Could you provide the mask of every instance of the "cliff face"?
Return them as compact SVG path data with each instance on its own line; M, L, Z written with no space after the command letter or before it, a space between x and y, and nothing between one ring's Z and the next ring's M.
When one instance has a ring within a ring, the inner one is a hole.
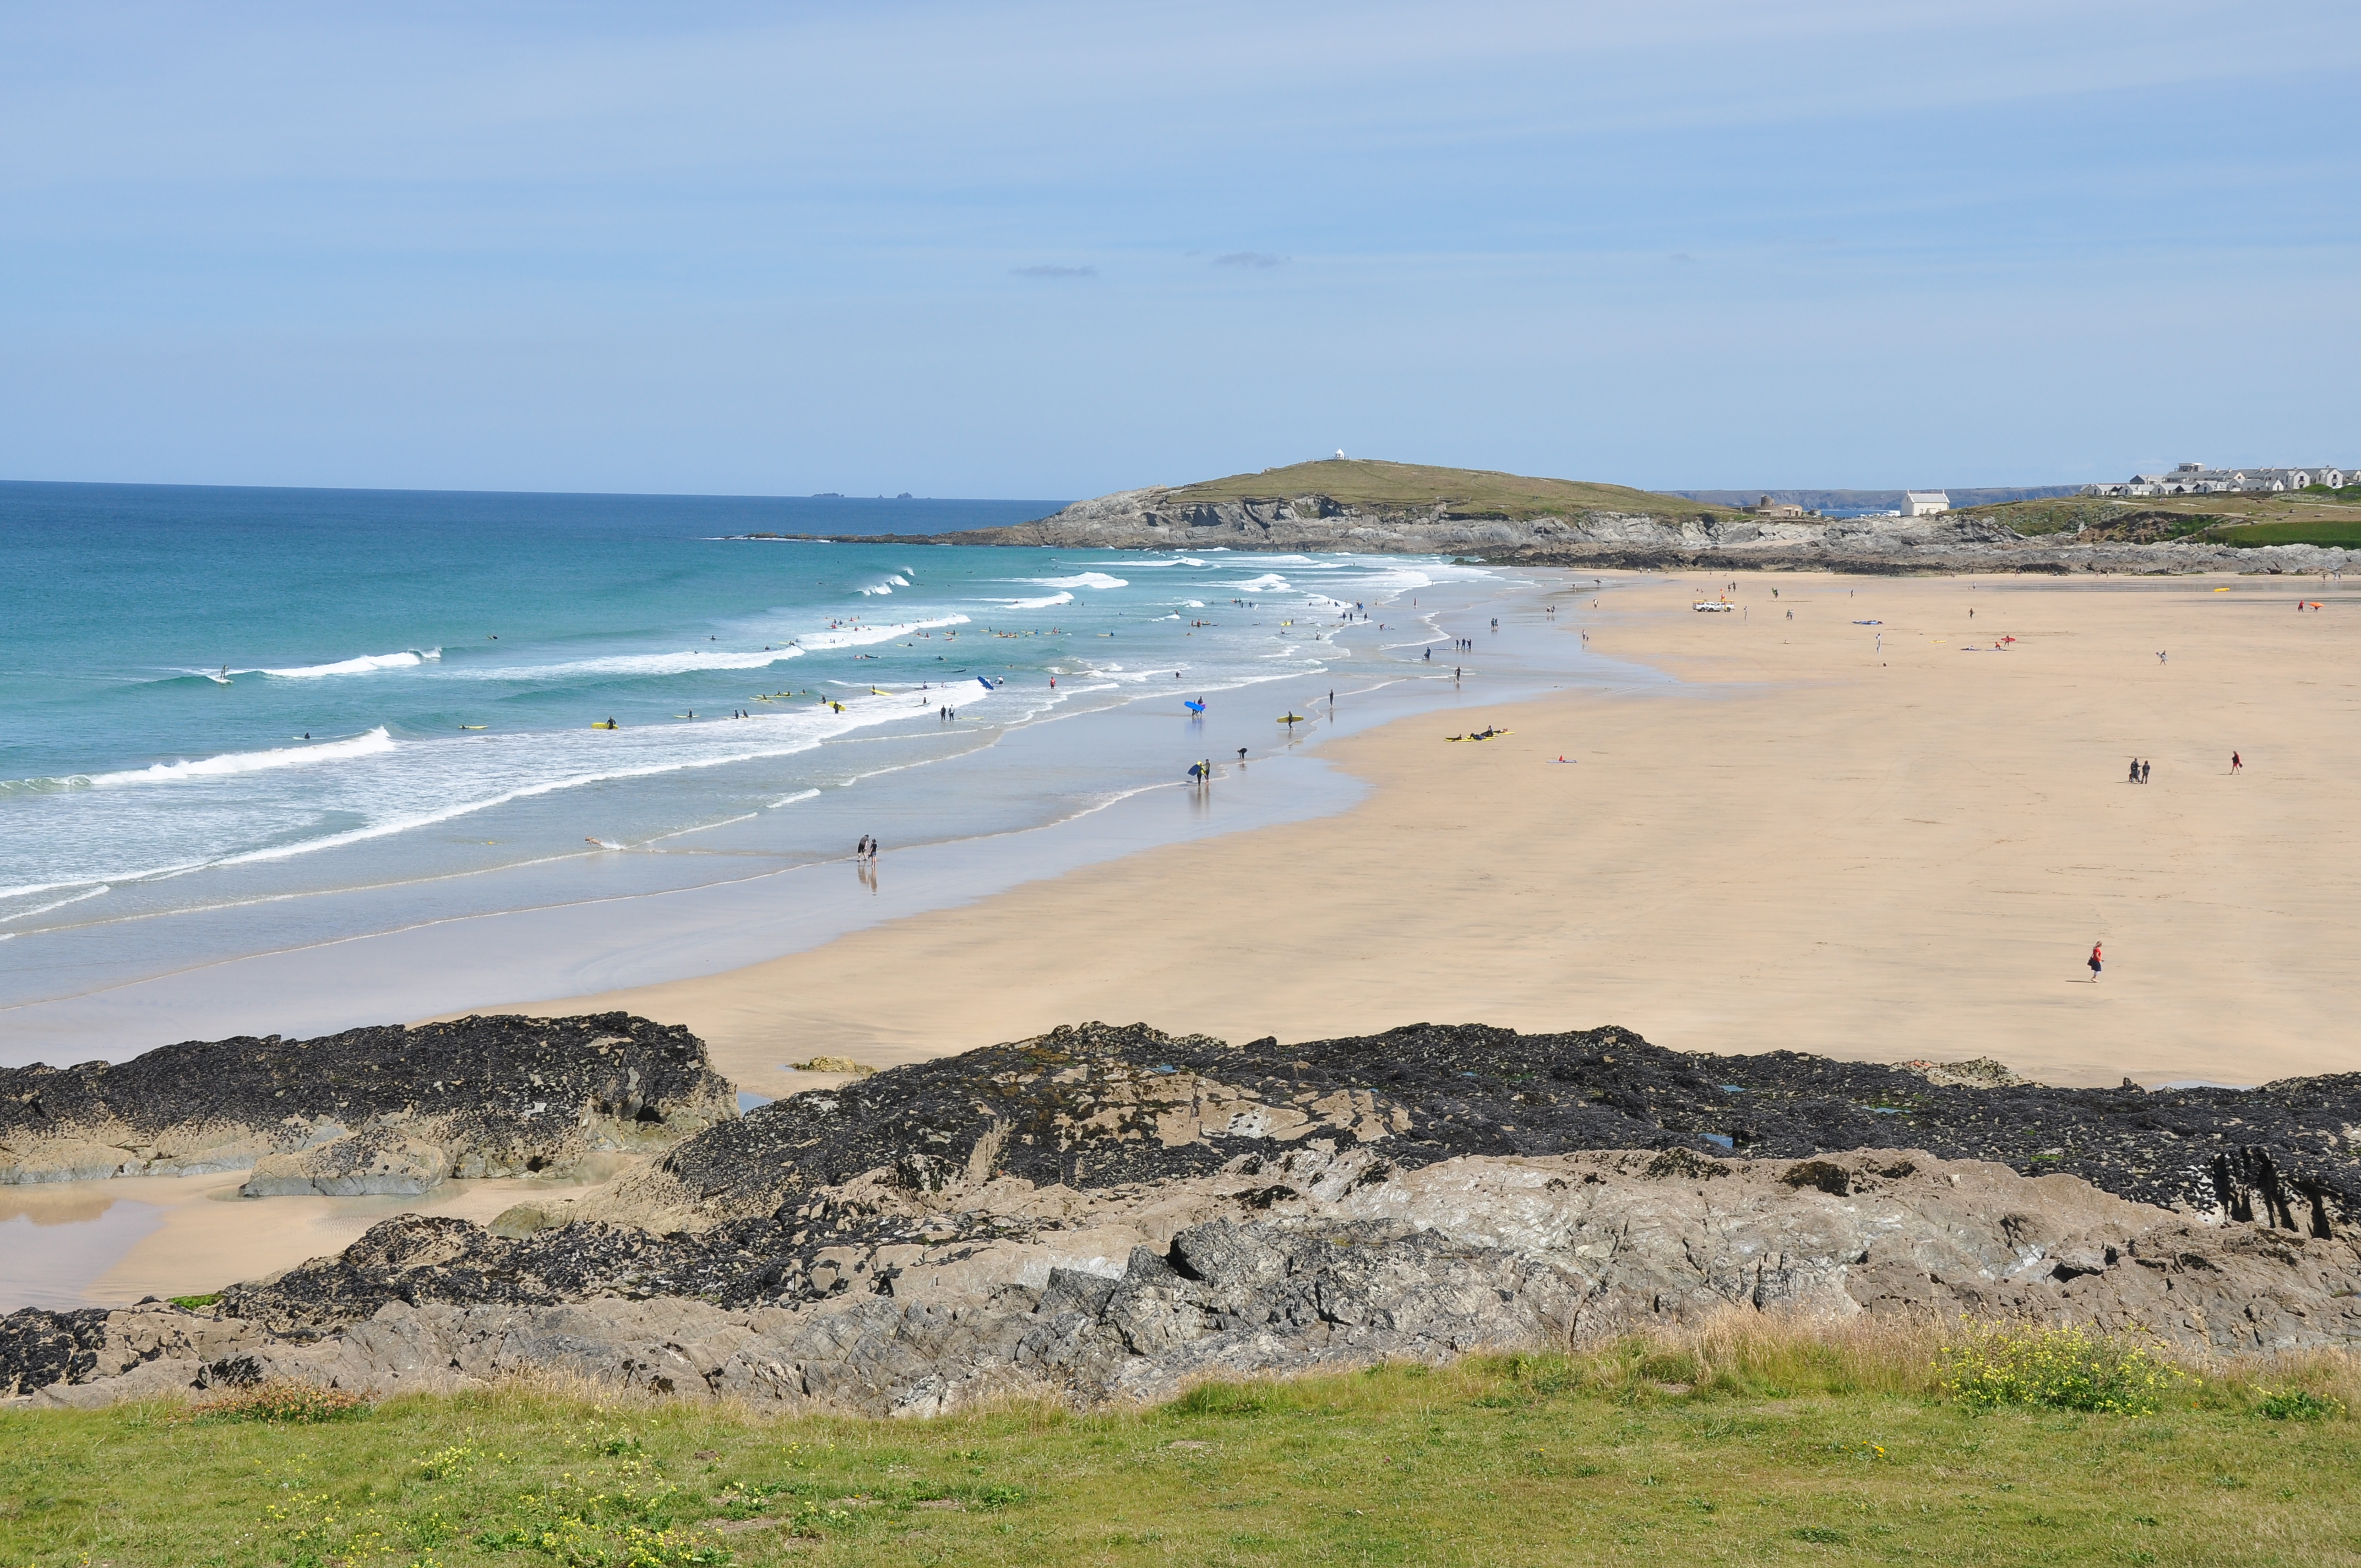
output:
M1149 488L1083 500L1035 522L941 536L940 543L1067 548L1435 554L1499 563L1631 569L1761 569L1914 572L2320 572L2355 565L2354 553L2309 545L2234 550L2224 546L2090 534L2026 538L1987 518L1946 514L1929 518L1779 519L1736 516L1719 510L1567 510L1564 514L1510 517L1441 502L1422 508L1360 505L1318 492L1272 500L1195 499L1187 488Z

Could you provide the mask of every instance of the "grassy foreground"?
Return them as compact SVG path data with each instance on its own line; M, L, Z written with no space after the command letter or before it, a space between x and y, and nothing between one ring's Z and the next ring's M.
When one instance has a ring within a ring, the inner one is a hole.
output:
M2264 1380L2172 1378L2153 1413L2138 1416L1965 1402L1923 1338L1777 1335L1755 1329L1707 1336L1685 1346L1633 1342L1585 1356L1488 1357L1437 1373L1409 1365L1279 1385L1211 1385L1155 1411L1085 1417L1032 1406L931 1421L777 1420L711 1405L620 1402L526 1386L467 1397L414 1397L313 1423L236 1419L170 1405L0 1415L0 1565L381 1564L1000 1563L1051 1568L1067 1564L2017 1563L2361 1564L2361 1426L2345 1417L2356 1371L2342 1358L2253 1370Z
M1673 496L1620 486L1365 459L1325 459L1197 483L1177 488L1173 498L1183 501L1279 500L1317 493L1354 506L1422 510L1443 501L1456 514L1523 520L1544 515L1567 516L1596 510L1684 516L1728 514L1728 510Z

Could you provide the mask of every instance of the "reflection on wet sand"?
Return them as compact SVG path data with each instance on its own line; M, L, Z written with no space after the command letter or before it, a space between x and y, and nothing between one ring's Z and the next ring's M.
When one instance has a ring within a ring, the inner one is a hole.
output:
M128 1304L140 1299L208 1293L241 1280L257 1278L342 1249L379 1221L407 1212L487 1221L531 1194L579 1185L531 1180L447 1182L424 1197L287 1198L243 1199L236 1196L248 1173L232 1170L192 1177L144 1178L0 1187L0 1313L32 1305L54 1310Z

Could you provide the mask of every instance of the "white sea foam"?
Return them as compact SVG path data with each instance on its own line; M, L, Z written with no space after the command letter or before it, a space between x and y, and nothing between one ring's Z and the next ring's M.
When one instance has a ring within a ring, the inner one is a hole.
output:
M1129 586L1126 579L1093 571L1065 577L1029 579L1022 579L1040 587L1063 589L1082 588L1113 590Z
M784 646L757 651L714 649L644 654L621 655L540 665L514 665L483 669L459 668L452 672L467 679L556 684L588 675L655 676L707 671L763 668L771 664L802 656L801 648Z
M95 887L48 904L18 911L0 916L0 924L43 914L106 894L112 890L107 885L102 884Z
M500 806L608 782L650 777L791 755L813 749L829 738L865 725L906 717L906 709L899 698L847 702L844 715L818 711L768 715L751 720L718 720L682 727L665 726L615 732L596 745L658 751L654 759L636 762L600 758L600 763L562 772L472 799L403 812L344 832L227 855L208 863L226 867L281 860L434 826ZM685 756L675 747L684 728L708 742L726 738L736 742ZM545 767L558 760L546 755L548 736L517 738L540 741L535 765ZM989 695L980 690L962 698L962 707Z
M892 585L901 587L911 587L911 582L907 576L897 574L890 577L889 581Z
M1005 608L1014 609L1045 609L1072 603L1075 597L1070 592L1061 592L1054 596L1033 598L1008 599L994 601Z
M230 675L257 674L283 679L303 679L368 673L377 671L416 667L441 658L442 649L434 648L354 657L335 663L305 666L275 668L269 667L232 669ZM207 674L201 670L191 673Z
M1250 579L1227 586L1243 592L1279 592L1291 591L1290 587L1283 576L1277 574L1265 574Z
M796 641L804 649L819 651L885 641L920 630L968 624L972 619L964 614L953 614L926 620L877 627L849 627L802 634Z
M319 764L390 752L397 748L385 727L379 726L359 736L340 740L254 752L227 753L209 758L153 764L148 768L93 774L88 779L92 788L172 783Z

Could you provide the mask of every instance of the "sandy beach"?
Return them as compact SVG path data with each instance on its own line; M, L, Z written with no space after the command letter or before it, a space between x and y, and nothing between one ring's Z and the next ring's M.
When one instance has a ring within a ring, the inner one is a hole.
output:
M2361 670L2350 621L2361 600L2312 579L1993 580L1780 576L1623 580L1603 593L1562 591L1554 634L1678 678L1402 720L1327 741L1319 754L1371 786L1360 805L1332 816L1140 851L706 978L480 1010L562 1014L620 1009L693 1028L741 1088L772 1097L836 1080L785 1065L823 1054L884 1068L1100 1018L1244 1041L1361 1035L1416 1021L1490 1023L1534 1032L1619 1024L1675 1049L1740 1053L1788 1048L1875 1061L1993 1056L2047 1083L2252 1082L2350 1068L2343 936L2361 880L2347 779L2361 774ZM398 1210L487 1219L520 1198L511 1182L457 1185L432 1199L216 1201L243 1179L234 1175L20 1191L5 1215L89 1256L43 1266L97 1301L209 1288L335 1251ZM1482 689L1487 629L1469 625L1468 684ZM66 1223L127 1201L109 1237ZM1472 744L1444 738L1490 721L1510 733ZM1737 611L1701 615L1692 605L1727 594ZM2152 783L2125 782L2134 757L2152 763ZM2097 982L2083 963L2094 941L2107 955Z
M1323 754L1375 787L1362 806L1329 818L1146 852L716 977L532 1005L545 1014L621 1008L694 1027L743 1088L775 1095L818 1081L782 1065L820 1052L890 1066L1095 1017L1243 1039L1327 1037L1418 1021L1482 1021L1534 1032L1617 1023L1675 1048L1737 1053L1790 1047L1869 1060L1991 1055L2048 1082L2259 1081L2350 1067L2343 934L2361 878L2348 801L2361 761L2353 598L2315 579L1903 579L1766 575L1740 579L1625 579L1600 596L1565 591L1558 634L1680 678L1646 695L1565 695L1481 714L1511 732L1483 743L1447 743L1454 723L1417 718L1334 742ZM1738 612L1700 615L1691 605L1727 593ZM2107 967L2095 983L2083 960L2103 941ZM2133 758L2152 763L2152 783L2125 782Z

